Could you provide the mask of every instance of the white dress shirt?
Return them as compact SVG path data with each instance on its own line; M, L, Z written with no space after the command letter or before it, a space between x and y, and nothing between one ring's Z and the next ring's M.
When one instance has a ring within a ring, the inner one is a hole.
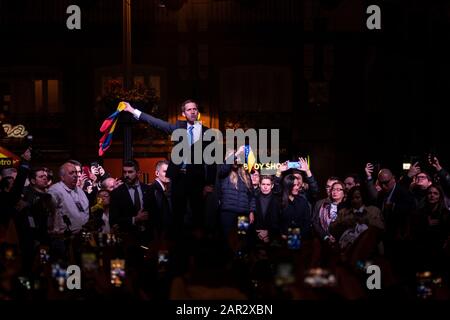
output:
M48 232L55 234L63 234L67 227L63 219L63 215L67 215L71 222L70 229L73 233L78 233L89 218L89 202L85 194L81 188L77 187L73 189L68 188L63 182L58 182L49 188L48 192L51 196L56 209L55 216L53 220L53 228Z

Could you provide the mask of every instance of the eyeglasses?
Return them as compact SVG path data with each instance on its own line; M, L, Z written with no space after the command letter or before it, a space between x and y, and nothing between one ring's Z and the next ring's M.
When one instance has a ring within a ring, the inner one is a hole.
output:
M423 180L428 179L427 176L416 176L416 180Z
M336 191L341 192L345 190L341 188L336 188L338 189L333 189L330 191Z
M389 184L391 180L390 179L385 181L378 180L378 183L381 185L388 185Z

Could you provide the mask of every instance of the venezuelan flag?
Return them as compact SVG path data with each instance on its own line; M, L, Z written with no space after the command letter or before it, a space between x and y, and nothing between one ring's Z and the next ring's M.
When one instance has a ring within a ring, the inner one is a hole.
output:
M120 112L126 108L126 104L122 100L119 104L115 112L113 113L105 119L100 128L100 132L104 133L99 142L99 156L103 156L104 152L109 148L112 142L112 136L115 130Z

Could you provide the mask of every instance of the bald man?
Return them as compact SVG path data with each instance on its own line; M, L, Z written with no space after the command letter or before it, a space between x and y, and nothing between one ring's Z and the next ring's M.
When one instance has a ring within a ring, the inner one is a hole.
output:
M62 235L66 231L76 234L80 232L83 225L88 221L89 215L89 202L85 194L81 188L77 186L78 178L76 167L73 163L66 162L59 169L60 182L53 185L49 188L48 192L51 196L56 209L55 216L53 220L53 224L50 228L49 232L56 235Z

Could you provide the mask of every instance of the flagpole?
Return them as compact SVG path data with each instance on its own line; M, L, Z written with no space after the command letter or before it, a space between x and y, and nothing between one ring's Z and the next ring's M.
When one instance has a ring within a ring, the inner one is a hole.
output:
M125 90L130 90L132 87L131 64L132 59L131 54L131 0L123 0L123 59L124 77L124 81L123 85ZM132 140L132 115L128 113L122 113L123 121L124 134L123 145L123 160L133 159Z

